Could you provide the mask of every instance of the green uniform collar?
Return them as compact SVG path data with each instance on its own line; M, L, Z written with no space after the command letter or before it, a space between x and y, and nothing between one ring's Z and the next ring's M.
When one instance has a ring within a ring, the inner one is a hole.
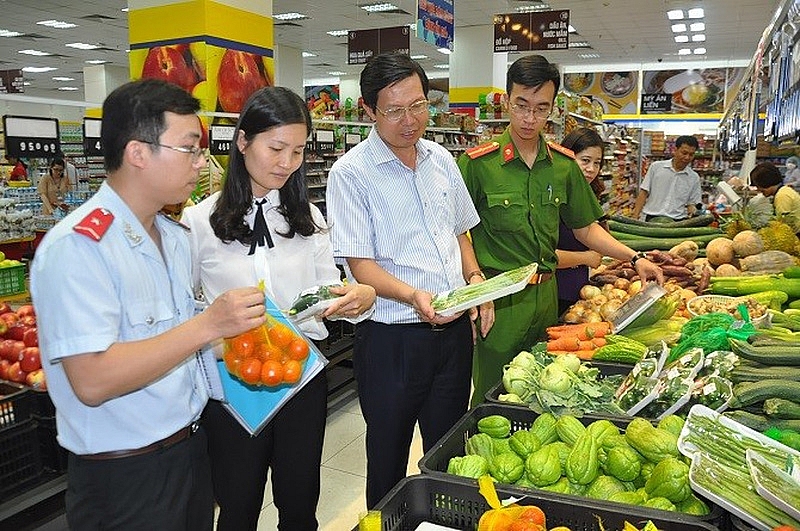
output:
M500 165L504 165L516 159L525 164L519 157L518 151L510 133L510 126L508 126L500 136L496 140L500 145L502 161ZM534 164L546 159L552 164L552 155L544 137L540 132L539 139L539 147Z

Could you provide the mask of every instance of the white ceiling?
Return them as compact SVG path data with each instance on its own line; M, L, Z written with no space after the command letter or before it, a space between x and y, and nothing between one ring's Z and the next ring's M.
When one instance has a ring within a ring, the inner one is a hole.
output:
M666 63L706 61L745 61L751 58L764 29L782 0L548 0L553 9L570 9L570 23L578 30L569 39L588 41L599 58L579 59L578 54L588 51L579 49L547 53L549 58L563 66L591 68L595 65L652 63L660 59ZM23 32L24 37L0 38L0 70L34 66L53 66L59 69L52 72L26 75L26 95L65 99L83 100L83 69L87 59L103 59L114 65L126 67L128 42L126 0L0 0L0 29ZM328 77L328 72L336 70L356 75L362 67L346 65L346 37L330 37L325 31L341 29L369 29L414 23L416 0L394 0L393 4L408 13L371 14L358 7L369 0L273 0L273 13L300 12L311 17L294 23L298 26L275 26L275 43L302 49L318 55L304 60L304 79ZM677 56L679 44L675 43L666 14L667 9L702 7L705 11L706 55ZM515 7L539 3L538 0L455 0L455 43L458 47L458 28L491 24L492 14L514 12ZM432 65L447 62L447 57L412 35L410 53L430 56L419 62L430 72L442 72ZM78 24L77 28L61 30L35 24L38 20L54 19ZM100 50L82 51L64 45L76 41L102 44ZM30 48L57 54L49 57L22 56L17 51ZM70 85L80 88L74 92L57 91L58 87ZM72 82L52 81L53 76L74 77Z

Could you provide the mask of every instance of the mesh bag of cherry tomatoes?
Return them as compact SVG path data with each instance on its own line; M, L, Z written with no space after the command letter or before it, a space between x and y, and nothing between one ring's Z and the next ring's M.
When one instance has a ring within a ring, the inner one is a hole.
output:
M260 327L231 338L226 339L223 358L225 366L229 373L250 385L271 387L296 384L301 378L309 351L309 346L306 340L285 324L269 317L267 322Z

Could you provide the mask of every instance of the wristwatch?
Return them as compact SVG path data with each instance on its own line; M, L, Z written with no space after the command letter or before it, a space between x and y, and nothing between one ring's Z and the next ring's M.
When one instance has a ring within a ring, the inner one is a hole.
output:
M644 258L646 259L646 255L642 252L637 252L630 260L631 265L635 266L636 263L639 259Z

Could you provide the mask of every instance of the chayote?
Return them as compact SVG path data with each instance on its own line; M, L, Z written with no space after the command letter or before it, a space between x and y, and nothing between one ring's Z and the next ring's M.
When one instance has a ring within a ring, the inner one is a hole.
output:
M685 422L684 419L676 415L668 415L659 421L657 428L667 431L671 433L677 437L679 437Z
M661 497L654 497L646 500L642 505L642 506L651 508L656 509L668 511L676 511L676 506L669 500L665 498Z
M458 456L452 457L448 463L447 473L460 476L476 479L488 473L489 471L489 463L485 458L479 455L469 455L465 456Z
M689 467L679 459L668 457L655 465L649 478L646 482L645 488L651 498L663 497L674 503L678 503L687 499L691 494L691 487L689 481Z
M507 438L497 439L499 438L492 438L493 452L495 456L505 453L514 453L510 446L510 440Z
M512 434L509 439L509 445L512 451L524 459L537 450L542 446L540 441L537 436L528 430L519 430Z
M477 433L468 439L465 445L465 453L468 455L479 455L488 460L494 456L494 445L493 440L489 435L482 433Z
M545 445L554 442L558 440L558 435L556 431L556 418L552 413L546 412L537 417L534 421L529 431L535 435L536 435L542 445Z
M638 452L627 446L616 446L606 451L606 458L603 467L604 472L622 481L633 481L641 474L641 463Z
M589 486L586 492L586 496L598 499L606 500L613 494L624 492L626 491L625 486L617 479L611 476L603 475L599 475Z
M525 472L527 477L535 486L540 487L553 484L561 478L562 474L562 470L557 449L551 445L546 445L529 455L525 461Z
M568 494L572 493L570 483L568 479L563 475L558 481L552 484L540 487L538 487L542 490L559 493L564 493Z
M629 492L631 491L623 491L621 492L617 492L608 497L606 501L636 505L641 505L645 500L641 493L637 491Z
M587 430L593 435L600 446L604 446L604 442L606 438L620 435L619 429L612 423L608 420L602 419L593 422L587 426Z
M518 455L510 451L496 455L489 462L489 473L498 481L502 483L512 484L521 478L525 470L524 462Z
M678 457L681 455L677 447L677 437L670 432L665 430L656 428L648 421L642 418L636 417L628 425L625 435L627 441L630 445L647 459L655 463L660 463L665 457Z
M480 419L477 423L477 428L480 433L485 433L494 438L501 439L509 436L511 425L509 419L501 415L491 415Z
M598 448L596 440L589 431L584 431L584 433L578 437L567 459L565 467L565 472L567 476L572 482L586 485L595 480L599 473Z
M710 510L707 504L693 494L691 494L688 498L683 501L676 504L677 511L696 516L704 516L709 514Z

